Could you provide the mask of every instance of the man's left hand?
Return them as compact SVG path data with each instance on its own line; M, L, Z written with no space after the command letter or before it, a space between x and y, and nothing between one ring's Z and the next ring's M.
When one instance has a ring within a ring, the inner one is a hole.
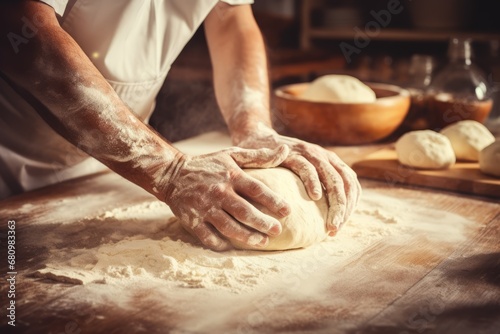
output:
M297 139L280 135L275 131L261 124L257 132L235 143L238 147L247 148L268 148L273 149L285 144L290 148L290 153L281 166L291 170L301 178L311 199L318 200L322 197L324 188L329 206L329 211L327 217L327 228L330 235L334 235L348 219L354 210L361 194L361 188L355 172L334 153L325 149L320 146Z

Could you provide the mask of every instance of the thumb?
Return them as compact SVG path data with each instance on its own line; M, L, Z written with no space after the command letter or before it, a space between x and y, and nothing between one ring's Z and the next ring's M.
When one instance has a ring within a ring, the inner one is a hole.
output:
M229 150L229 154L233 159L240 167L253 168L270 168L279 166L287 157L289 153L289 149L287 145L282 145L274 149L263 148L261 149L248 149L236 148Z

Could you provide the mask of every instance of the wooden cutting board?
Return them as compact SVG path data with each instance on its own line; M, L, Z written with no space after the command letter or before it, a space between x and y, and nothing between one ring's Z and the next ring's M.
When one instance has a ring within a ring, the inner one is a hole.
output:
M360 177L370 178L385 181L390 185L399 184L413 185L446 190L462 193L487 196L491 197L500 198L500 179L488 176L480 172L478 162L458 162L449 169L443 170L420 170L403 166L398 162L396 153L393 148L385 148L369 155L354 164L353 168Z

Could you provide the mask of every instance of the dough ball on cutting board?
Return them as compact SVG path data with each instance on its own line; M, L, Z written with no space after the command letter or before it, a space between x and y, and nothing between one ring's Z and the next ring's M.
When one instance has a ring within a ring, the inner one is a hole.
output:
M325 75L313 81L300 97L305 100L316 102L343 103L370 103L376 101L376 96L373 90L359 80L353 77L345 75Z
M328 203L324 195L318 202L311 200L300 178L295 174L289 170L284 168L270 168L268 169L246 169L245 171L251 176L267 185L268 187L286 200L291 206L292 210L289 216L280 219L282 226L282 233L276 237L270 237L269 244L265 247L254 247L246 245L236 241L231 241L236 248L244 249L267 250L285 250L306 247L322 241L327 238L326 220L328 209ZM260 205L254 204L257 208L268 214Z
M465 120L450 125L441 130L441 134L445 135L450 141L456 156L457 160L478 161L479 159L479 153L484 148L494 142L495 138L487 128L482 124L473 120Z
M497 177L500 177L500 138L482 150L479 155L479 164L481 172L490 175Z
M456 160L454 152L450 142L446 136L431 130L422 130L409 132L402 136L396 143L395 147L398 159L401 164L412 167L423 169L444 169L449 167L454 164Z

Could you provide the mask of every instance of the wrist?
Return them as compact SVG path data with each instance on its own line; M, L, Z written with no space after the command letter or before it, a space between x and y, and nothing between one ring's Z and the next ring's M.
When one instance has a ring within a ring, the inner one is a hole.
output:
M165 142L155 142L154 144L147 146L144 151L130 159L123 161L114 161L108 164L110 168L130 181L136 184L162 201L165 201L166 194L169 190L169 186L186 160L186 156L181 152L172 146Z
M234 145L238 145L243 142L249 140L254 140L265 137L276 136L277 132L273 128L270 122L258 120L246 120L245 122L241 122L237 125L229 128L232 141Z
M170 199L175 189L174 184L174 180L177 179L180 172L188 159L188 156L179 151L176 151L172 159L165 164L160 162L159 168L154 175L157 175L153 181L152 187L150 192L154 195L159 199L170 205Z

